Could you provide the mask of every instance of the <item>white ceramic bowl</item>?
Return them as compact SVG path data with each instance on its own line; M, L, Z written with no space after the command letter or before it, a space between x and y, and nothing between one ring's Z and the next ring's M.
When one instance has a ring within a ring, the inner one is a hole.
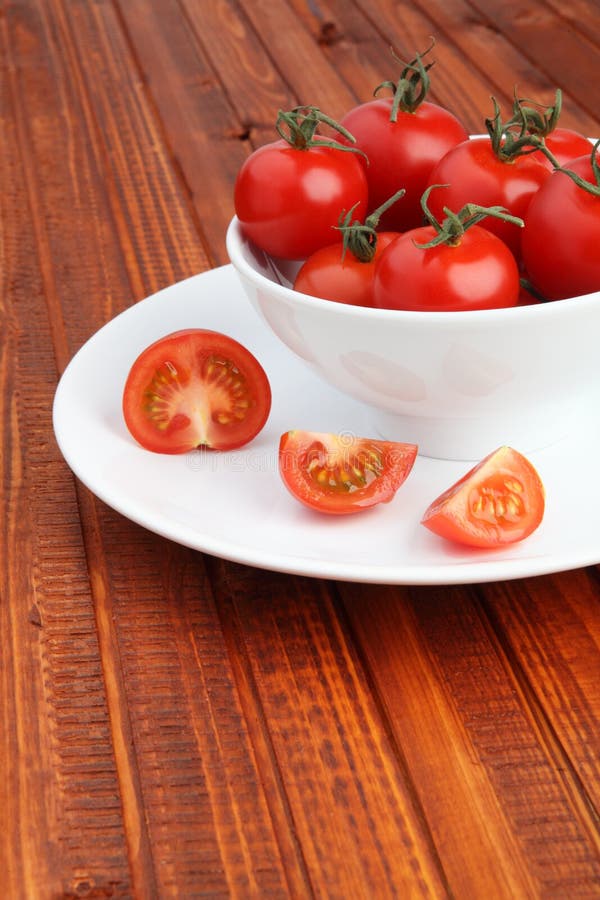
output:
M506 309L465 312L417 312L361 308L310 297L289 288L295 268L271 259L244 236L235 217L227 232L227 250L248 297L276 335L326 381L373 408L373 435L417 443L422 455L448 459L476 460L504 443L525 453L548 445L581 427L587 417L598 415L600 376L600 293L550 303Z

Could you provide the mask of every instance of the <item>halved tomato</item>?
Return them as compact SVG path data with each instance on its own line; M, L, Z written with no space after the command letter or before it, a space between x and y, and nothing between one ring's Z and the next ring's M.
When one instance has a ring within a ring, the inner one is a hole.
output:
M310 508L329 514L345 514L354 513L391 500L412 469L418 450L416 445L357 437L347 434L335 434L294 430L281 435L279 451L279 468L282 479L294 497Z
M227 335L205 329L187 329L167 335L147 347L134 362L127 379L123 395L123 412L126 424L133 437L144 447L152 451L171 454L182 453L199 446L221 450L239 448L257 435L267 421L271 404L271 391L267 375L258 361L245 347Z
M545 493L541 479L534 467L522 454L506 445L491 453L432 503L422 517L422 524L443 538L475 547L492 548L522 540L538 527L543 517L545 506Z

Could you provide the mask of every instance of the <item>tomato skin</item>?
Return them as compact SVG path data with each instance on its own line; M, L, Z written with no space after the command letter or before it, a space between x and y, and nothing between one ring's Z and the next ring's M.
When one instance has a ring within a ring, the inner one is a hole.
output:
M431 213L438 219L444 218L443 208L448 207L453 210L459 210L468 203L473 203L486 207L501 206L514 216L524 219L530 200L550 174L545 165L527 155L518 157L512 161L504 162L495 155L489 137L481 137L466 141L451 150L434 168L429 177L428 185L445 185L431 192L428 203ZM520 229L511 223L488 217L480 225L503 239L518 260L520 252Z
M368 191L364 168L357 153L316 144L306 149L296 149L283 139L260 147L246 159L237 176L234 191L235 210L243 231L256 245L272 256L291 260L304 259L321 247L333 243L336 238L336 228L341 212L348 211L357 203L353 217L361 221L366 212Z
M522 283L519 295L518 306L526 306L537 305L544 302L545 298L537 297L524 285ZM529 280L525 274L525 280L529 282Z
M372 259L367 262L360 261L349 249L342 257L342 246L335 244L319 249L306 260L298 272L294 284L294 289L305 294L351 305L373 307L373 280L377 263L384 249L399 235L395 232L383 232L378 234L376 248Z
M452 147L467 139L468 134L457 118L446 109L427 101L422 102L414 112L399 110L396 122L390 122L392 98L381 98L358 105L347 113L341 123L356 138L356 145L368 156L369 164L365 171L369 187L369 214L401 188L406 190L405 196L381 216L380 226L383 230L404 231L420 225L423 219L420 200L432 168Z
M591 145L587 138L579 132L567 128L557 127L544 138L545 144L560 165L564 166L581 156L591 152ZM533 152L532 157L543 163L550 171L554 171L554 167L551 161L541 151Z
M532 533L541 523L545 508L545 492L540 476L527 458L512 448L505 446L495 450L437 498L427 509L422 519L422 524L436 534L448 540L473 547L490 549L521 541Z
M418 449L416 445L325 433L294 430L281 435L279 450L279 471L285 485L292 495L304 505L314 510L331 515L353 514L391 500L410 472L414 464ZM364 483L357 473L365 475Z
M257 359L242 345L229 336L205 329L185 329L165 336L147 347L133 363L124 386L122 408L126 424L132 436L145 448L154 452L170 454L183 453L201 445L216 450L234 449L247 443L260 432L268 417L271 404L271 391L267 376Z
M527 212L522 236L522 258L532 284L547 300L558 300L578 296L600 290L600 198L579 187L564 172L554 171L533 199ZM568 163L567 167L595 185L590 154Z
M415 241L422 244L432 239L437 233L432 226L424 226L405 233L392 242L384 251L377 266L373 288L374 307L420 311L462 311L517 306L520 291L518 267L512 255L504 243L480 225L473 225L466 230L456 246L443 244L424 249L415 245Z

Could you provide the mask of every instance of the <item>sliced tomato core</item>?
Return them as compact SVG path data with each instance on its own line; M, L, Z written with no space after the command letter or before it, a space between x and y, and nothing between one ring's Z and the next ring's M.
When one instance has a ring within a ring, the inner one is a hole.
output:
M346 435L297 431L291 431L280 437L279 466L282 479L292 494L305 505L323 512L335 514L353 513L391 499L410 472L417 454L417 445L389 442Z
M422 524L438 535L452 541L476 547L491 548L519 541L530 535L541 523L545 507L545 492L539 475L529 460L511 447L501 447L489 455L430 504L422 519Z
M503 473L496 473L481 483L472 487L469 493L468 506L473 519L479 520L509 528L520 522L526 513L526 508L524 496L525 488L524 483L515 476L508 476Z
M332 435L328 446L321 440L315 440L306 452L306 463L307 473L314 481L318 488L326 489L343 494L358 490L362 490L383 474L384 469L383 452L380 447L370 446L365 442L357 448Z
M242 345L225 335L201 329L191 329L166 336L148 347L136 360L126 382L123 399L123 409L126 422L133 436L144 446L157 452L178 453L203 445L217 449L228 449L241 446L257 434L264 425L270 409L271 393L267 376L255 357Z
M180 370L173 362L167 360L152 373L152 377L143 394L143 411L151 422L159 431L170 432L189 427L190 419L188 415L180 411L172 411L179 408L184 398L183 389L189 382L189 372Z

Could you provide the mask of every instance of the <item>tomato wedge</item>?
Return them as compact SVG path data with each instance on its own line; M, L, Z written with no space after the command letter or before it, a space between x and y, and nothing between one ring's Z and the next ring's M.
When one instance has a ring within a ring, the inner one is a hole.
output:
M490 454L435 500L426 511L421 523L435 533L446 539L479 548L492 548L520 541L532 533L539 525L543 517L545 505L545 493L541 479L532 464L519 452L504 445Z
M203 446L219 450L234 449L247 443L259 433L268 418L271 404L271 391L267 375L258 361L245 347L227 335L204 329L187 329L170 334L158 340L145 349L134 362L125 384L123 396L123 412L126 424L133 437L146 449L156 452L173 454L186 452L196 447Z
M354 513L391 500L412 469L418 450L416 445L357 437L350 435L293 430L282 435L279 448L279 470L285 484L294 497L307 506L320 512L337 515Z

